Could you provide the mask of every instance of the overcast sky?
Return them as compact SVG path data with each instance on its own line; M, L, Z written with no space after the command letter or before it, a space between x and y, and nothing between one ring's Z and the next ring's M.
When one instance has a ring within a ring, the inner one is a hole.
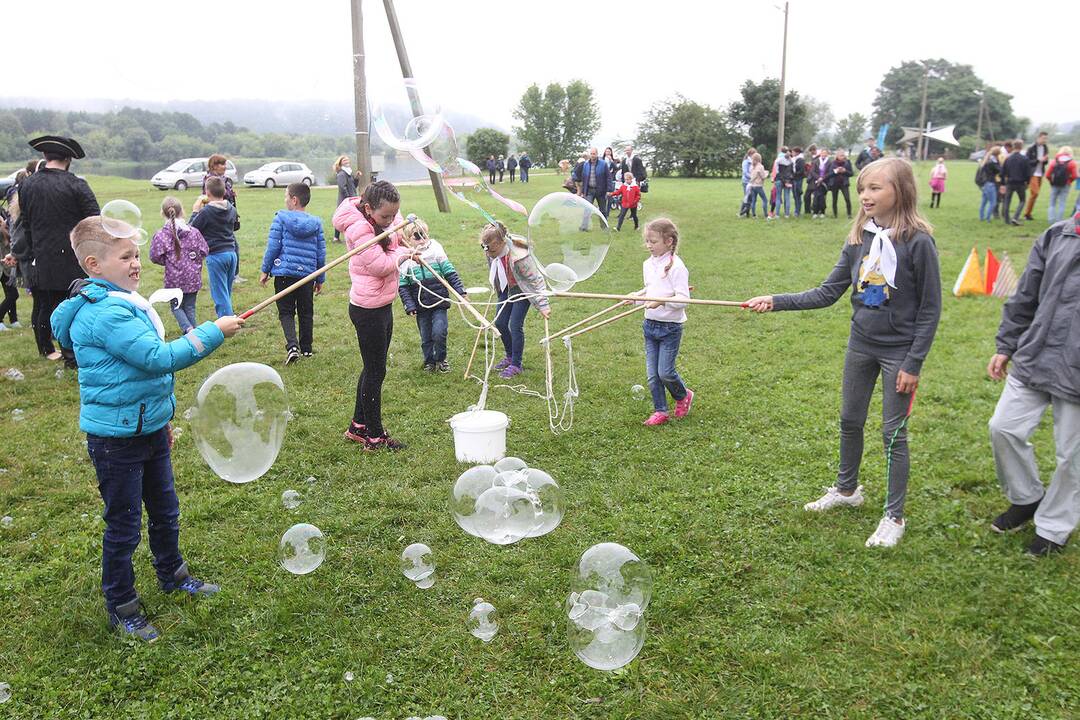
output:
M654 102L676 94L720 108L735 99L742 81L779 75L784 15L771 0L732 2L677 0L532 0L397 0L396 6L414 71L426 94L437 94L443 105L481 116L508 128L514 123L511 114L527 85L583 78L594 88L602 114L601 139L632 136L644 112ZM61 98L169 99L350 100L352 91L349 0L232 0L204 3L170 3L163 0L5 0L3 52L10 62L2 80L4 95ZM1002 13L995 41L988 39L985 15L994 6L983 2L824 0L793 0L790 4L787 81L790 88L828 102L837 118L856 110L870 116L875 91L885 71L903 61L936 56L971 65L984 81L1014 96L1013 110L1038 122L1080 121L1072 59L1052 58L1056 26L1074 27L1078 16L1075 0L1041 0L1015 5L1009 13L1015 30L1008 30ZM381 0L364 0L366 50L369 79L396 79L399 75ZM950 118L932 118L935 124L948 124Z

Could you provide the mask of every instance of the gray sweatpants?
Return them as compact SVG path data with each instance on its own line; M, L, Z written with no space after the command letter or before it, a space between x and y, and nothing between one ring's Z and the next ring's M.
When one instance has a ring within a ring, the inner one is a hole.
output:
M849 348L845 356L840 423L840 462L836 486L843 491L852 491L858 486L859 472L864 446L864 429L871 397L878 377L882 379L883 414L882 421L883 439L887 462L888 493L884 513L893 519L902 520L909 474L909 454L907 442L907 420L910 412L912 395L896 393L896 379L903 361Z
M1034 517L1037 535L1063 545L1080 521L1080 404L1030 388L1009 374L989 425L997 476L1006 497L1012 504L1029 504L1043 499ZM1054 431L1057 465L1048 491L1040 480L1033 447L1029 441L1046 410L1051 404L1053 408Z

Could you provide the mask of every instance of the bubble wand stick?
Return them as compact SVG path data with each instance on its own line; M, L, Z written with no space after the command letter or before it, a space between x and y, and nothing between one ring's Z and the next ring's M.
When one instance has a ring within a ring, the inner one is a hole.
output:
M676 296L660 297L637 295L628 295L597 293L567 292L552 292L551 296L584 299L600 299L655 302L663 304L672 302L676 303L736 307L745 308L749 306L746 302L736 301L701 299Z
M624 306L624 302L618 302L611 306L591 315L544 338L539 341L542 344L559 337L608 313L616 309Z
M633 314L648 307L648 305L643 304L636 306L629 310L614 315L592 325L563 336L564 341L583 334ZM542 344L547 338L541 340Z
M386 238L417 219L416 215L410 214L403 222L387 229L370 240L360 245L312 272L303 278L259 303L240 315L240 319L246 319L280 299L288 295L315 278Z

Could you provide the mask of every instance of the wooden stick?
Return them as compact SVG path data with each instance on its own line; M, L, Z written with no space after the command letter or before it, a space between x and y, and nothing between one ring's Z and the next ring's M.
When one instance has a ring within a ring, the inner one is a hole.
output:
M471 354L465 370L463 379L468 380L471 368L474 361L480 339L486 328L481 327L477 332ZM484 320L487 322L487 314L493 305L489 304L485 308Z
M542 344L559 337L564 334L580 326L598 318L607 313L625 305L621 301L611 306L589 316L567 327L562 329L547 337L543 338L539 341Z
M590 299L627 300L637 302L643 301L648 302L655 302L663 304L671 302L678 303L722 306L739 307L744 308L749 306L746 302L734 301L699 299L675 296L669 297L658 297L639 295L628 295L597 293L567 292L552 292L551 296L558 297Z
M553 375L551 353L550 344L545 344L546 371L546 386L548 400L553 399ZM544 318L545 335L549 335L549 323L548 318Z
M239 316L242 320L248 318L317 277L321 274L335 267L355 255L381 241L390 235L416 219L415 215L410 214L406 220L399 224L385 230L377 236L349 251L314 271L281 291L262 301Z
M646 308L646 305L639 305L629 310L612 316L590 326L564 336L564 340L572 338L603 326L630 315Z
M494 325L488 321L485 315L480 314L470 302L457 292L447 280L436 272L427 261L420 258L420 263L447 289L451 296L469 310L481 324L481 331L490 328L494 333L495 337L500 337L500 333Z

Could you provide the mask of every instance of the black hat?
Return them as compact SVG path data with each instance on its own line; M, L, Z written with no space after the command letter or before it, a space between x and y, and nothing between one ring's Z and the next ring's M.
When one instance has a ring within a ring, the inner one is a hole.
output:
M47 135L29 141L29 145L35 150L44 153L50 153L81 159L85 157L85 153L79 143L75 139L63 137Z

